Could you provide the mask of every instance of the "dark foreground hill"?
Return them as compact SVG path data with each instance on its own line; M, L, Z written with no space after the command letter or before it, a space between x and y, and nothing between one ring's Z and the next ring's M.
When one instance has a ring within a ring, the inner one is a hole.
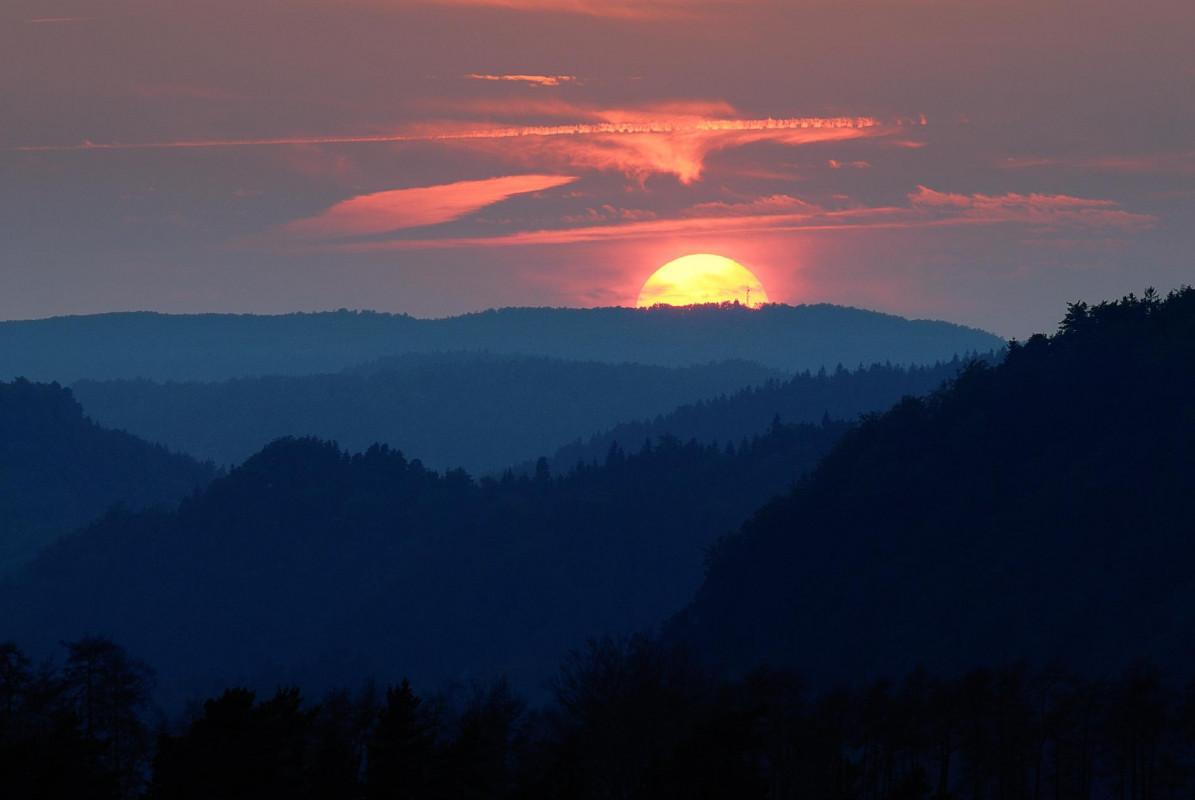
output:
M529 357L460 353L452 354L412 354L385 359L335 374L234 379L215 383L130 381L80 382L72 387L89 414L104 424L221 464L238 463L276 438L309 435L331 440L354 452L379 442L416 455L432 469L463 468L476 475L496 471L555 450L560 444L626 420L670 410L680 404L723 394L775 378L779 373L749 362L727 362L682 368L566 361ZM767 421L749 432L761 433Z
M572 309L512 308L436 320L369 312L338 312L276 316L125 313L0 323L0 377L22 375L32 378L73 382L80 379L145 378L164 380L213 380L254 375L327 373L374 358L404 353L472 350L594 361L681 366L728 360L748 360L788 372L889 361L899 364L931 363L969 352L988 352L1004 343L988 333L943 322L908 320L887 314L829 305L790 306L774 305L755 311L739 306L641 309L619 308Z
M779 426L736 450L666 440L632 456L613 449L605 464L553 479L543 467L535 477L476 483L462 472L439 475L380 446L354 457L316 440L280 440L171 513L115 513L56 545L0 590L0 614L6 633L40 654L87 633L111 635L158 668L165 697L227 684L271 687L291 681L316 688L372 674L382 680L408 675L425 687L508 674L522 687L536 689L566 651L598 632L626 632L652 625L681 608L700 582L705 548L816 463L848 427L841 422L817 426Z
M121 432L103 429L85 416L70 391L59 386L18 381L0 384L0 575L30 559L40 546L90 521L117 503L134 509L172 504L208 482L214 475L213 468Z
M929 365L902 367L882 363L850 370L839 365L834 371L803 372L784 380L771 380L756 386L748 386L730 394L683 405L652 419L622 423L585 441L577 441L558 449L550 461L553 471L568 470L579 462L589 463L603 458L613 444L629 450L646 440L667 436L716 444L740 441L764 431L777 417L786 422L817 422L825 416L835 419L854 419L862 414L883 411L906 395L917 396L929 393L957 375L967 362L963 357ZM984 355L985 360L994 359L995 355Z
M1161 300L1155 297L1071 308L1058 334L1014 346L999 367L975 366L929 400L909 399L852 432L792 494L765 507L737 534L717 546L706 581L693 603L672 625L672 634L694 643L712 659L737 671L763 663L792 664L819 682L899 672L922 662L932 669L954 669L985 662L1060 660L1098 673L1142 656L1185 669L1195 656L1195 538L1195 290L1186 290Z

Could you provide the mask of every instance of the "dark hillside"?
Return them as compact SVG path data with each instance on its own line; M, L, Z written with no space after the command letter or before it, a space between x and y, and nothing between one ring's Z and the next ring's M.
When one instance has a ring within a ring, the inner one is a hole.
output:
M498 471L553 450L562 443L625 420L665 412L682 403L708 398L777 377L779 373L752 363L732 362L677 368L470 353L410 354L383 359L335 374L246 378L211 383L131 381L81 382L72 387L88 412L100 422L221 464L239 463L275 439L286 436L313 436L333 440L350 450L361 450L381 442L407 453L417 453L424 464L437 469L463 468L474 474Z
M37 384L19 380L0 384L0 575L31 558L38 548L62 534L91 521L113 505L120 504L132 509L173 504L213 478L215 469L122 432L103 429L86 417L70 391L57 385Z
M565 470L579 462L589 462L602 458L614 443L626 448L650 439L668 435L681 439L712 443L737 442L765 430L776 417L788 423L817 422L825 416L835 419L854 419L862 414L885 410L905 395L918 396L927 394L958 374L968 360L955 358L948 361L922 366L900 367L885 363L849 370L840 365L832 371L803 372L785 380L771 380L758 386L748 386L733 393L684 405L651 419L623 423L586 441L578 441L558 449L551 462L554 470ZM993 353L983 358L988 361L997 357Z
M707 579L692 605L672 624L672 632L732 669L746 669L762 662L793 664L822 682L899 671L923 662L932 669L956 669L984 662L1059 659L1097 671L1116 668L1140 656L1169 666L1188 664L1195 655L1195 542L1191 535L1195 509L1195 291L1187 289L1162 300L1152 294L1094 306L1072 305L1057 334L1016 345L998 366L974 365L942 391L925 400L909 399L853 431L791 495L772 502L717 548Z
M705 548L817 462L847 425L776 427L734 451L667 439L631 456L615 448L604 463L555 479L544 469L532 478L476 483L462 472L439 475L383 447L352 456L316 440L279 440L172 513L113 514L57 545L0 591L6 629L38 654L89 631L112 634L158 668L167 697L224 683L270 687L289 681L324 687L365 673L390 680L405 674L427 686L508 674L521 686L535 690L567 650L600 632L622 633L651 626L679 609L700 583Z

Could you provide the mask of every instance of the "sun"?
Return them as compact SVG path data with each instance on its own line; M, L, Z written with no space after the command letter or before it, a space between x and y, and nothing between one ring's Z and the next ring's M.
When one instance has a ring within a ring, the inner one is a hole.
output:
M655 271L642 286L637 301L637 307L645 308L660 304L679 306L712 303L736 302L755 309L769 301L761 281L748 269L732 259L712 254L691 254L670 261Z

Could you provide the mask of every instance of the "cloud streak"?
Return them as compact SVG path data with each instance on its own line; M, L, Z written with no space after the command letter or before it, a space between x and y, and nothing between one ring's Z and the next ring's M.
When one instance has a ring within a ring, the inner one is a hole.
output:
M65 16L47 17L34 18L25 20L25 24L36 25L52 25L78 23L92 21L93 17Z
M155 142L97 142L86 140L78 144L17 146L8 149L19 152L42 152L258 147L297 145L438 142L581 136L622 136L652 134L677 134L862 130L880 127L882 122L870 117L800 117L781 119L705 119L693 121L662 120L583 123L472 128L437 133L300 136L159 141Z
M1002 169L1021 170L1040 168L1057 168L1085 172L1134 174L1145 175L1165 174L1176 175L1195 175L1195 149L1151 154L1113 154L1090 157L1026 156L1008 157L996 163Z
M1018 225L1042 232L1069 230L1100 230L1123 234L1138 232L1156 226L1156 218L1123 210L1114 201L1059 195L966 195L941 192L922 186L908 196L909 205L829 209L786 195L773 195L742 203L706 203L690 208L688 212L675 218L636 220L612 224L519 231L487 237L414 239L341 243L327 249L349 252L517 246L567 245L680 236L705 236L732 234L787 233L1009 225Z
M453 221L486 207L518 195L546 190L574 182L576 177L553 175L515 175L487 179L379 192L355 197L336 204L315 216L294 221L281 227L278 232L290 239L331 239L377 235Z
M577 82L577 77L569 75L508 74L481 74L471 73L463 76L467 79L476 81L493 82L508 82L523 83L538 87L556 87L568 83Z
M520 12L562 13L614 19L643 20L692 16L701 8L716 5L712 0L422 0L429 5L488 7Z
M909 197L914 210L933 216L990 224L1015 223L1042 229L1076 228L1113 229L1128 232L1140 231L1155 227L1157 220L1153 216L1124 211L1114 200L1093 199L1064 195L1010 193L996 196L979 194L969 195L941 192L920 185Z
M433 123L411 132L357 135L193 140L130 143L120 142L24 146L11 149L20 152L52 152L205 149L327 145L394 144L427 142L470 146L487 149L497 158L542 167L620 171L641 181L653 174L673 174L683 183L692 183L701 177L709 154L758 141L797 145L888 135L908 125L923 125L923 120L886 122L867 116L765 118L714 117L699 112L713 108L726 109L722 104L667 105L653 110L583 110L591 119L547 125L478 126L458 123ZM563 111L569 106L549 106Z

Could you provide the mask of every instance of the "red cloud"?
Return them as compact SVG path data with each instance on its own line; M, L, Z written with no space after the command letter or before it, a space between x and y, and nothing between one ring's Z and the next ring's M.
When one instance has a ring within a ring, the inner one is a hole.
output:
M332 249L353 251L576 244L604 241L691 235L833 231L928 228L967 225L1017 224L1041 231L1082 228L1114 230L1123 233L1144 230L1156 224L1155 217L1123 211L1114 201L1061 195L1011 194L996 196L942 193L923 186L909 196L910 206L858 207L832 210L785 195L774 195L743 203L707 203L694 206L676 218L643 219L609 210L587 219L571 218L567 227L519 231L491 236L453 239L414 239L334 244Z
M331 239L345 237L375 235L451 221L516 195L553 188L577 180L569 176L545 175L518 175L432 186L401 189L358 196L335 205L316 216L288 223L280 229L286 236L305 239Z
M446 131L436 136L438 140L465 143L523 163L549 164L558 168L614 170L642 180L654 174L670 174L689 184L701 178L709 154L763 140L795 145L886 135L898 126L869 117L806 117L775 119L756 119L708 115L711 107L725 113L725 106L705 104L696 107L674 106L642 110L588 110L589 122L491 129Z
M135 143L84 143L79 145L17 147L17 151L118 150L345 144L435 142L480 148L508 161L531 164L537 168L609 170L620 171L641 181L653 174L672 174L685 184L701 178L706 158L712 153L762 140L794 145L888 135L908 123L899 121L886 123L872 117L825 117L747 118L733 116L733 109L723 103L672 103L641 109L598 109L574 107L564 103L535 103L525 108L514 104L508 111L561 114L573 112L575 121L533 125L480 126L453 122L430 123L406 133L353 136L292 137Z

